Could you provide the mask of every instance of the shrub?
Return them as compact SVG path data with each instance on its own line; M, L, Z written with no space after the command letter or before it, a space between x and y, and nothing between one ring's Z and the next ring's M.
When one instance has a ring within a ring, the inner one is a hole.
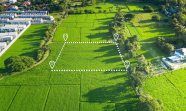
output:
M153 15L152 18L153 21L160 21L160 16L156 15Z
M136 16L133 14L129 13L125 15L124 16L124 17L126 21L130 21Z
M37 55L36 60L39 61L42 59L45 52L44 50L40 49L37 51Z
M151 6L147 5L146 4L143 8L144 12L153 12L153 8Z
M107 13L107 10L103 10L104 13Z
M69 10L68 13L70 14L74 14L74 10Z
M155 99L149 95L142 95L141 97L140 95L140 100L139 109L141 109L141 111L163 111L164 109L163 103L159 100Z
M102 10L98 10L98 13L102 13L103 11Z
M101 9L103 7L98 6L94 8L98 9Z
M79 14L81 14L85 12L83 10L79 10Z
M10 57L4 61L5 68L9 71L12 72L19 72L24 70L34 65L35 62L33 58L25 56L14 56Z
M86 10L85 8L84 12L88 14L92 13L94 11L90 10Z

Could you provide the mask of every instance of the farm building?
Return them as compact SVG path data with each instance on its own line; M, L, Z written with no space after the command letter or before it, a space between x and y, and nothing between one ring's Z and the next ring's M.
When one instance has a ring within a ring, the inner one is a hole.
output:
M15 24L24 24L28 25L31 24L31 21L27 20L20 19L18 20L10 20L6 23Z
M8 3L13 4L17 2L17 0L1 0L0 3Z
M14 16L12 15L0 15L0 19L14 19Z
M14 38L18 36L18 33L16 32L10 32L8 33L0 33L0 38L4 36L13 36Z
M0 31L1 33L4 32L17 32L18 30L18 28L12 27L0 27Z
M186 66L186 48L183 48L179 49L175 50L175 51L170 57L164 58L162 59L165 64L170 68L172 69L176 69L181 68Z
M5 47L6 49L7 43L6 42L0 42L0 51L2 51Z
M4 11L6 12L2 12L4 13L0 15L0 18L6 18L8 20L2 20L0 19L1 24L2 23L11 22L11 20L19 20L17 21L22 20L31 21L31 23L35 24L48 23L52 23L54 22L54 18L53 16L49 16L47 11Z
M172 56L168 57L168 59L172 62L180 62L184 60L186 60L186 48L180 48L182 49L177 49Z
M13 15L13 14L22 15L48 15L48 11L5 11L4 14Z
M0 37L0 42L3 42L12 41L14 37L12 36L2 36L4 37Z

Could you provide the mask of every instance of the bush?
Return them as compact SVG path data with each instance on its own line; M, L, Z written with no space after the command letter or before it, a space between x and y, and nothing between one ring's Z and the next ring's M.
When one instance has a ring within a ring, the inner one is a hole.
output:
M84 10L85 13L90 14L94 12L91 10Z
M151 6L147 5L146 4L143 8L144 12L153 12L153 8Z
M94 8L98 9L101 9L103 7L98 6Z
M85 12L83 10L79 10L79 14L81 14Z
M167 42L164 38L159 37L157 40L157 45L164 51L168 53L170 53L174 51L175 50L175 46L173 44L169 43L168 44L168 40Z
M149 95L142 95L141 97L140 95L140 100L139 109L141 109L141 111L163 111L164 109L163 103L159 100L155 99Z
M74 14L75 13L74 10L69 10L68 13L70 14Z
M45 51L41 49L40 48L37 52L37 55L36 60L39 61L42 59L45 53Z
M107 13L107 10L103 10L104 13Z
M98 13L102 13L103 11L102 10L98 10Z
M160 21L160 16L156 15L153 15L152 18L153 21Z
M130 21L136 16L133 14L129 13L125 15L124 16L124 17L126 21Z
M33 58L25 56L13 56L11 57L10 57L4 61L4 63L6 70L10 71L11 72L19 72L24 70L34 65L35 62Z

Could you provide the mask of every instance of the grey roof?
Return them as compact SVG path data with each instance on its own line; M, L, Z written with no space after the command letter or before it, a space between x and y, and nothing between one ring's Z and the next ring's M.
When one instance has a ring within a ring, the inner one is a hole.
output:
M186 57L186 48L180 48L182 49L177 49L176 52L182 54L180 55L185 55Z

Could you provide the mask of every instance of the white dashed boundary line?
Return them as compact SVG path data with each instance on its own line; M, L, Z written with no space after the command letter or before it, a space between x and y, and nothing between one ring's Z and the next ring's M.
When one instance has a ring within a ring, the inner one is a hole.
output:
M109 42L65 42L68 44L115 44L115 42L111 42L113 41Z
M66 44L115 44L121 59L125 67L125 63L120 50L118 43L116 42L110 41L112 42L64 42L64 43L55 61L54 68L58 60L61 55L64 48ZM107 69L109 70L103 69L85 69L73 70L67 69L57 70L51 69L52 72L126 72L126 70L124 69Z
M122 61L124 65L125 68L125 61L124 60L120 49L118 43L115 42L115 44L119 54Z
M85 70L81 69L79 70L50 70L53 72L124 72L127 70L121 69L113 69L109 70L108 68L108 70L102 69L89 69L91 70L87 69L83 69Z
M66 43L65 41L57 57L55 61L54 67L52 68L54 68L58 60L61 55L64 48L66 44Z

